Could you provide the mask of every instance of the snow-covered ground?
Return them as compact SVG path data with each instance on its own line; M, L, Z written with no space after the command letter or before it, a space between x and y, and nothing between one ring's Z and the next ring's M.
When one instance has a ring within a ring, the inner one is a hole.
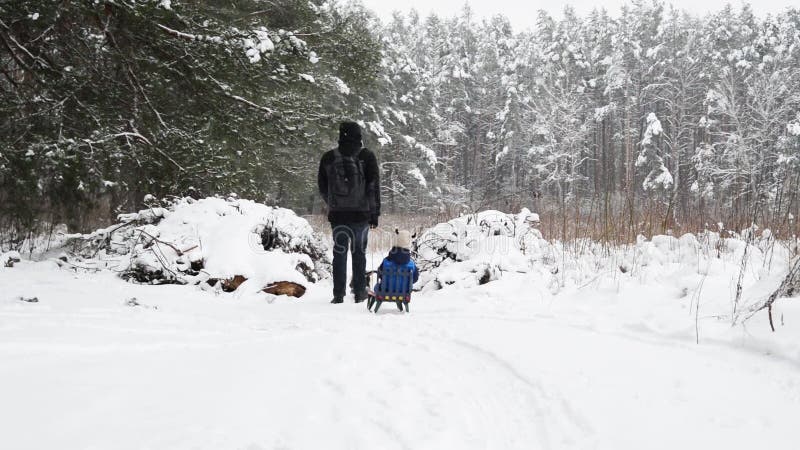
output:
M498 280L481 286L453 287L414 295L410 315L399 314L390 303L375 317L361 304L331 305L329 282L317 283L300 299L259 295L216 294L191 286L145 286L126 283L111 273L75 274L50 262L24 262L0 270L0 443L1 449L457 449L556 449L797 448L800 409L800 301L782 300L776 313L778 333L771 333L762 312L742 326L731 327L729 319L715 317L729 308L736 269L717 259L702 275L689 264L666 264L655 274L603 276L557 290L542 272L506 273ZM700 344L696 345L693 289L703 279L699 320ZM20 301L19 297L38 297L35 303Z

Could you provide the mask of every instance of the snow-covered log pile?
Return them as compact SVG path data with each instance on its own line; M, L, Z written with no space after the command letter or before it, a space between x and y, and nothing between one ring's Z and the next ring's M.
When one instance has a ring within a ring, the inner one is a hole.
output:
M547 245L537 227L539 223L539 216L524 208L519 214L509 214L491 210L463 216L445 223L441 223L425 231L414 241L414 250L421 273L420 279L416 287L421 290L438 289L451 285L466 287L484 284L499 278L502 272L528 272Z
M119 215L120 223L88 234L67 236L59 261L63 265L79 269L114 270L123 278L132 282L155 284L196 284L206 288L228 291L243 289L254 292L260 290L303 295L305 283L317 281L330 275L330 266L326 244L316 235L307 221L288 209L271 207L248 200L215 198L196 199L184 198L163 207L152 207L136 213Z

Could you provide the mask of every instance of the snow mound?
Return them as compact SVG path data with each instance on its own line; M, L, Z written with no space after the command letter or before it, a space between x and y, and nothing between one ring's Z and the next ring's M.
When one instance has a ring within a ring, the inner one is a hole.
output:
M20 262L21 258L19 252L15 251L9 251L7 252L0 253L0 267L4 267L9 268L14 266L14 264Z
M465 287L480 285L499 279L503 272L527 273L531 270L533 262L547 245L537 227L539 223L539 216L524 208L519 214L508 214L492 210L485 211L460 217L445 223L441 223L423 232L414 242L414 251L422 273L416 288L421 290L438 289L454 285Z
M329 276L330 266L326 246L307 221L288 209L271 207L248 200L215 198L196 200L184 197L164 207L153 207L135 213L118 215L119 224L84 235L70 235L59 259L64 265L79 269L114 270L123 278L132 282L155 284L199 284L205 288L225 289L226 281L237 277L235 289L244 286L254 292L273 282L284 281L296 283L315 282Z

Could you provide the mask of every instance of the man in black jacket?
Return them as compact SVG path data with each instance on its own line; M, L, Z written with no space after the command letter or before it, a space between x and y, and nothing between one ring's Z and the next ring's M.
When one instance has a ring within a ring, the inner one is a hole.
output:
M325 153L321 159L318 172L318 186L320 194L328 206L328 217L333 233L333 274L334 282L332 303L342 303L346 292L348 247L351 248L353 258L352 265L353 274L352 285L356 304L366 299L366 251L369 228L377 228L380 211L380 194L379 169L374 153L362 147L362 138L360 126L352 121L340 123L338 147Z

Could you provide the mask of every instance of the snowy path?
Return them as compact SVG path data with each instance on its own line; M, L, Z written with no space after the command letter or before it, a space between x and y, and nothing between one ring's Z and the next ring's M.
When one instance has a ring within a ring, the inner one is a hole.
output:
M329 305L327 287L314 288L301 300L280 299L271 304L255 298L217 297L185 287L130 286L107 275L78 275L27 264L0 273L0 449L276 449L280 448L487 449L796 448L796 426L800 411L800 362L723 342L694 345L691 340L611 318L607 308L544 295L538 285L520 277L469 291L440 292L414 297L411 315L399 315L389 303L379 317L368 314L362 304ZM38 295L40 303L17 302L17 295ZM124 301L134 295L143 306L129 307Z

